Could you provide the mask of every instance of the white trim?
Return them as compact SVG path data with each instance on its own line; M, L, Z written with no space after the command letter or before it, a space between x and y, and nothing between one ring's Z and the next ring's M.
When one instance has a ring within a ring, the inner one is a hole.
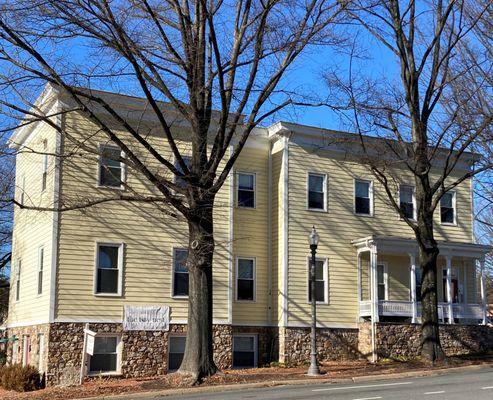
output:
M328 212L328 177L326 173L322 173L314 171L308 171L306 175L306 210L310 211L321 212ZM310 175L322 177L323 179L323 209L315 208L309 208L309 179Z
M283 212L283 280L282 307L282 311L283 315L282 326L287 326L288 322L288 286L289 250L288 238L289 234L289 228L288 224L289 220L289 195L288 191L289 187L289 138L285 136L284 141L282 167L284 176L283 185L283 198L282 202Z
M90 369L91 356L89 356L89 361L87 366L88 376L114 376L121 375L122 371L121 366L122 368L122 352L123 348L122 335L121 333L107 332L97 332L95 339L102 337L116 337L116 352L117 358L116 371L102 372L91 372Z
M95 261L94 276L93 295L96 297L122 297L123 287L124 258L124 242L103 242L97 241L96 244ZM118 248L118 280L117 293L97 293L97 274L99 266L99 249L101 246L114 247Z
M249 368L247 367L236 367L233 365L234 359L235 346L234 345L235 340L233 339L236 337L244 337L253 338L254 363L253 368L257 368L258 366L258 334L253 333L233 333L232 344L231 352L232 356L232 368L235 369L240 369Z
M235 302L242 303L255 303L256 301L257 280L256 275L256 257L237 256L236 258L235 265ZM253 298L252 300L248 300L238 299L238 266L240 258L242 260L249 260L253 262Z
M323 267L324 289L324 301L316 301L317 304L321 305L325 305L329 304L329 280L328 282L329 276L328 272L329 266L329 258L322 256L317 256L316 261L323 261ZM310 289L310 276L311 260L311 256L307 256L307 277L306 281L307 283L306 298L307 304L311 304L309 293Z
M44 151L42 163L41 180L41 186L40 190L41 194L45 192L47 188L48 178L48 143L47 139L46 138L42 140L43 150Z
M399 184L398 191L399 209L401 206L401 199L400 197L401 193L401 189L402 187L411 188L412 190L412 196L413 214L412 218L408 218L412 221L416 221L417 217L416 196L416 190L414 185L406 184ZM399 219L403 220L403 218L401 218L399 213Z
M45 268L44 267L46 263L45 264L46 256L45 251L44 244L43 244L38 247L38 263L36 273L37 271L36 278L36 292L37 296L41 296L43 293L43 285L45 272ZM41 283L39 277L41 272L42 278ZM40 282L41 284L41 293L39 290L40 286ZM40 256L42 252L43 256Z
M99 153L98 155L97 182L96 187L102 189L124 190L125 188L126 179L127 171L125 162L120 162L120 179L122 183L119 187L115 186L102 185L101 182L102 157L104 148L106 148L120 151L120 155L123 159L125 157L125 153L117 145L105 142L106 143L98 143L98 149Z
M172 255L171 276L171 294L170 292L171 298L179 300L182 299L188 299L189 295L175 295L174 292L175 269L176 250L177 251L186 251L187 253L187 258L188 256L188 248L184 247L173 247L172 250ZM187 274L189 274L188 271Z
M267 282L268 290L267 297L268 295L267 319L267 323L272 324L272 307L273 303L272 298L272 289L273 284L272 275L273 271L272 252L273 247L272 222L272 185L273 187L272 179L273 181L272 172L272 150L273 144L269 141L268 164L268 194L267 192L268 200L267 221L268 231L267 248L268 252L267 259Z
M7 329L12 328L29 327L28 326L40 325L49 323L48 319L44 319L32 320L22 321L9 324L5 325Z
M233 268L234 261L233 257L234 245L234 195L235 190L234 183L234 172L232 169L229 174L229 213L228 254L228 319L228 323L232 323L233 317ZM229 152L230 158L233 153L234 148L231 144L229 147Z
M257 208L257 187L256 185L257 181L256 176L256 172L252 172L244 171L236 170L238 171L235 171L236 180L235 189L235 200L236 198L235 205L236 207L241 209L254 210ZM253 198L254 203L253 207L248 207L241 205L238 204L238 193L240 189L239 188L239 175L248 175L253 177L253 188L254 200Z
M452 194L452 204L454 216L454 218L453 222L442 222L441 217L441 202L443 198L443 195L439 202L439 209L440 215L439 217L440 221L440 225L445 226L456 226L458 225L457 220L458 220L457 215L457 205L456 203L457 193L455 190L451 190L447 192L444 195L448 193Z
M356 323L331 323L327 324L322 321L317 321L317 329L324 328L331 329L329 328L338 329L358 329L358 324ZM311 327L311 325L307 323L303 323L299 322L301 323L290 323L290 324L285 327L287 328L307 328Z
M373 217L374 215L374 205L373 180L354 178L353 183L353 211L354 215L366 217ZM356 211L356 183L359 182L369 183L369 188L370 214L358 213Z

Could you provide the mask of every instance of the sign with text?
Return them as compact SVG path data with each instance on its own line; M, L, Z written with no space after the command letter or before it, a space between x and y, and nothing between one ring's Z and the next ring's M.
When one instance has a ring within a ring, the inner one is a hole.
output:
M84 329L84 332L86 336L86 353L92 356L94 353L94 346L96 333L87 329Z
M123 330L127 331L138 330L161 331L169 331L169 320L170 308L167 306L124 306Z

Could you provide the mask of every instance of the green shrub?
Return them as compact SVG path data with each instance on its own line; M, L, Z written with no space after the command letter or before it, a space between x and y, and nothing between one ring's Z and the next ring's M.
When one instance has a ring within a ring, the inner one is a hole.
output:
M14 364L12 365L7 365L0 367L0 386L7 390L14 390L20 392L31 391L36 390L41 388L41 381L39 372L34 366L23 366L20 364Z
M7 360L7 355L5 351L0 351L0 366L5 365Z

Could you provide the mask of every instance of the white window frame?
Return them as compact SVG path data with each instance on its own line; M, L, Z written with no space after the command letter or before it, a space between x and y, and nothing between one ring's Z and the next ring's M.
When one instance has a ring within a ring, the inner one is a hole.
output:
M232 354L231 352L232 359L232 363L233 365L234 359L234 351L235 353L234 344L234 337L253 337L254 341L254 364L253 368L257 368L258 366L258 335L256 334L243 333L239 333L237 334L233 334L232 345ZM232 365L232 369L248 369L248 367L236 367Z
M122 183L119 187L115 186L101 185L101 176L102 162L103 152L104 148L108 148L116 150L120 150L120 155L123 159L125 156L124 152L117 146L113 144L105 143L100 143L98 147L99 151L98 159L97 178L97 186L98 188L118 190L124 190L127 176L126 165L124 162L120 162L121 174L120 179Z
M388 263L385 261L377 261L377 296L378 294L378 266L383 266L383 273L384 281L383 283L385 287L384 299L380 301L388 301L389 299L389 291L388 270Z
M355 178L354 180L353 187L353 208L354 214L358 216L369 217L373 217L374 215L374 197L373 184L373 180L371 180ZM369 190L370 210L370 214L358 213L356 211L356 186L357 182L362 182L369 183Z
M256 257L237 256L236 258L235 281L235 301L240 303L244 302L248 303L252 303L256 302L256 291L257 287L256 282L257 281L256 276ZM238 275L239 260L249 260L253 261L253 299L251 300L238 299Z
M456 199L457 195L456 191L452 190L449 191L445 193L447 193L453 194L452 195L452 205L454 214L454 218L453 222L442 222L441 217L441 200L443 199L440 199L439 204L439 208L440 216L439 214L440 223L441 225L448 226L457 226L457 212Z
M255 172L240 171L236 171L236 207L239 208L244 209L248 209L252 210L257 208L257 194L256 185L257 181ZM254 203L253 207L249 207L242 205L240 205L238 201L239 197L238 194L240 189L239 186L239 175L248 175L253 177L253 185Z
M192 156L190 155L181 155L182 158L185 163L189 167L191 164L192 160ZM176 169L181 169L181 168L176 157L174 157L174 159L173 164ZM178 186L178 182L177 184L178 179L180 179L176 174L172 174L174 175L173 179L173 183ZM188 164L187 161L187 160L189 160Z
M90 361L91 363L90 355L87 366L88 376L116 376L121 375L122 361L122 352L123 344L121 334L115 333L101 333L97 332L96 337L116 337L117 341L116 342L116 348L117 360L116 371L106 372L101 372L103 373L98 372L90 371Z
M39 296L43 294L44 269L45 261L45 256L44 245L43 245L38 248L38 258L37 279L37 295ZM40 278L41 275L41 280ZM41 287L41 292L40 290Z
M327 174L313 171L308 171L306 177L306 209L310 211L321 212L327 212L328 208L328 192L327 187L328 187L327 183L328 181ZM314 208L310 208L309 205L309 179L310 175L319 176L319 177L323 177L323 199L324 204L323 209Z
M96 242L95 261L94 276L93 295L97 297L122 297L123 285L124 254L124 246L125 246L123 242ZM99 248L103 246L114 247L118 248L118 288L117 293L97 293L97 286L99 259Z
M167 355L167 368L168 372L171 371L177 371L175 370L170 370L169 366L170 364L169 358L171 353L171 338L174 337L185 337L185 346L186 344L186 333L173 333L168 336Z
M20 290L21 278L22 260L21 258L17 258L16 263L16 272L15 291L15 301L18 302L20 301Z
M188 252L188 248L184 247L173 247L172 250L172 255L171 276L171 297L174 299L188 299L189 295L175 295L174 292L175 269L175 257L176 251L184 250Z
M42 172L41 179L41 193L43 193L46 189L47 185L48 171L48 164L47 143L47 139L43 140L43 153L44 151L43 158Z
M402 184L400 184L399 187L398 193L399 207L400 209L401 201L400 197L401 193L401 188L403 187L408 188L412 188L412 195L413 213L413 217L409 219L415 222L417 218L416 197L416 189L414 185ZM404 220L399 213L399 219Z
M329 304L329 275L328 271L329 267L329 257L316 257L316 261L323 261L324 265L323 267L324 279L324 302L316 301L316 304L327 305ZM311 304L310 295L310 276L311 260L311 256L307 256L307 286L306 295L307 303Z

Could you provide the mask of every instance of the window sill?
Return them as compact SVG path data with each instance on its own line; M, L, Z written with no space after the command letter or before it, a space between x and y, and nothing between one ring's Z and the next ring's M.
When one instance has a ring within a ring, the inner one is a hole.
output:
M94 293L92 294L96 297L106 297L121 298L122 296L122 294L118 293Z
M329 302L327 301L323 301L325 302L316 302L317 307L319 305L329 305ZM307 304L311 305L311 301L307 301Z
M115 372L89 372L87 376L91 377L108 376L114 377L121 376L122 374L122 373L118 371L113 371Z
M249 304L247 303L253 304L251 303L256 303L256 299L250 300L243 300L235 299L235 302L238 303L245 303Z
M443 226L452 226L456 227L459 225L456 223L444 222L440 222L440 225Z
M96 187L98 189L112 190L119 191L123 191L125 190L124 186L117 187L113 186L106 186L97 184Z
M329 212L326 210L328 209L323 209L309 208L307 206L306 211L314 212L325 213Z
M238 209L245 210L255 210L257 209L256 205L255 207L250 207L238 205L236 205L237 210Z
M368 214L356 213L355 211L354 215L356 216L363 217L373 218L375 216L372 214Z
M190 297L189 296L181 295L172 295L171 297L172 299L181 300L186 300Z

